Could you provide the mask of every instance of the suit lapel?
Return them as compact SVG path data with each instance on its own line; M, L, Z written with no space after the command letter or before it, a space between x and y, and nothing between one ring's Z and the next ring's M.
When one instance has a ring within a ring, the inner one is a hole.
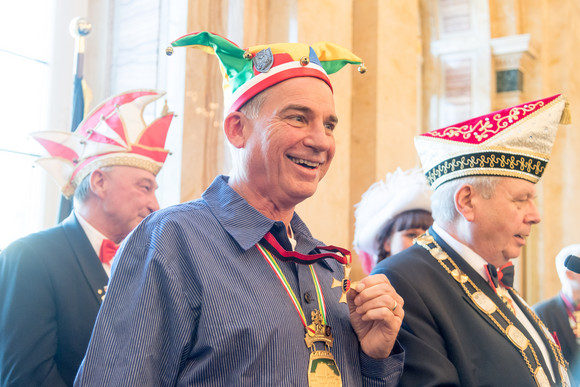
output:
M485 295L491 299L502 312L512 314L505 305L489 285L487 281L478 273L458 254L447 244L439 236L432 228L429 232L440 246L441 246L462 272L466 274ZM488 324L509 341L502 330L466 295L464 293L463 298Z
M61 223L68 242L74 252L78 264L85 280L91 291L99 303L101 303L105 293L108 277L100 261L82 228L75 216L73 211L70 216Z
M456 264L460 270L464 272L482 292L494 302L497 308L501 310L504 315L508 316L511 323L523 333L533 347L544 370L548 371L545 360L535 341L525 327L521 323L514 314L492 289L488 282L471 267L467 262L439 237L437 233L431 228L429 231L436 241ZM465 299L482 318L487 322L512 345L508 336L492 321L490 317L486 314L478 307L474 303L467 295ZM526 308L519 302L519 298L512 292L510 291L511 296L533 325L544 341L549 353L551 354L549 343L545 342L543 331L537 325L534 320L525 310ZM549 357L552 364L552 368L557 375L558 365L552 355ZM559 382L559 375L556 376Z
M560 382L559 371L559 365L556 358L555 358L551 349L551 345L548 341L547 334L549 335L549 331L544 331L536 321L537 316L533 316L528 312L528 308L523 303L518 296L514 291L510 290L509 292L512 297L537 332L545 346L547 350L554 375L558 384ZM531 343L535 348L538 355L542 354L534 340L529 338ZM543 367L546 367L544 356L539 356ZM549 368L544 368L547 370Z

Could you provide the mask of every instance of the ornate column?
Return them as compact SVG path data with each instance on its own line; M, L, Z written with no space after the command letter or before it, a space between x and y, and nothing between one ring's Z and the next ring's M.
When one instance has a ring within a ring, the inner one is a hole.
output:
M532 43L531 34L521 34L491 39L491 46L493 65L493 72L492 79L493 83L492 94L492 111L519 104L538 97L537 89L536 70L536 50Z

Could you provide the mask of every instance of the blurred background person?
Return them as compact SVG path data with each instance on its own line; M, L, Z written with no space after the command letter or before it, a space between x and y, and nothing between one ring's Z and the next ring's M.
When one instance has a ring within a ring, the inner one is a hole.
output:
M71 386L87 347L94 323L107 287L112 262L117 246L148 214L160 209L155 193L157 187L156 177L169 152L163 148L173 113L166 114L147 126L142 116L144 107L164 95L154 90L136 90L111 97L96 108L82 121L74 132L40 132L33 135L49 152L50 156L36 161L50 172L59 185L64 196L74 196L74 208L70 216L54 227L22 238L10 244L0 255L0 386Z
M563 355L570 364L569 368L576 382L580 381L580 371L578 354L580 342L580 326L577 324L580 319L580 274L568 269L565 264L566 258L570 257L571 263L580 268L580 244L575 244L564 247L555 258L556 269L562 285L561 291L558 295L534 305L533 309L545 324L560 344Z
M399 168L392 173L388 173L384 181L375 182L363 195L360 202L355 205L355 235L353 244L358 254L363 269L367 275L378 262L411 246L415 238L424 233L433 223L430 198L432 191L421 169L415 168L404 171Z

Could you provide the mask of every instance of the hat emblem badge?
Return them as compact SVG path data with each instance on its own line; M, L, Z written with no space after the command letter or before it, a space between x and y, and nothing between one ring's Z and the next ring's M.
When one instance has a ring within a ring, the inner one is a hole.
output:
M274 60L272 52L270 48L268 48L258 52L252 60L255 68L258 72L265 73L269 71L272 66Z

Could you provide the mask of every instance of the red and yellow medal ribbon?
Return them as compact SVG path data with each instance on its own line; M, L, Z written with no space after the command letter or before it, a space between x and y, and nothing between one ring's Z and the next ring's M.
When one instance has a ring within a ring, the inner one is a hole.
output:
M307 330L311 330L308 325L306 318L299 301L278 264L273 256L268 249L267 249L259 243L256 245L259 250L275 273L284 287L301 319L302 323ZM322 316L323 322L326 326L326 312L323 294L320 288L319 280L311 264L309 267L312 275L320 311Z

